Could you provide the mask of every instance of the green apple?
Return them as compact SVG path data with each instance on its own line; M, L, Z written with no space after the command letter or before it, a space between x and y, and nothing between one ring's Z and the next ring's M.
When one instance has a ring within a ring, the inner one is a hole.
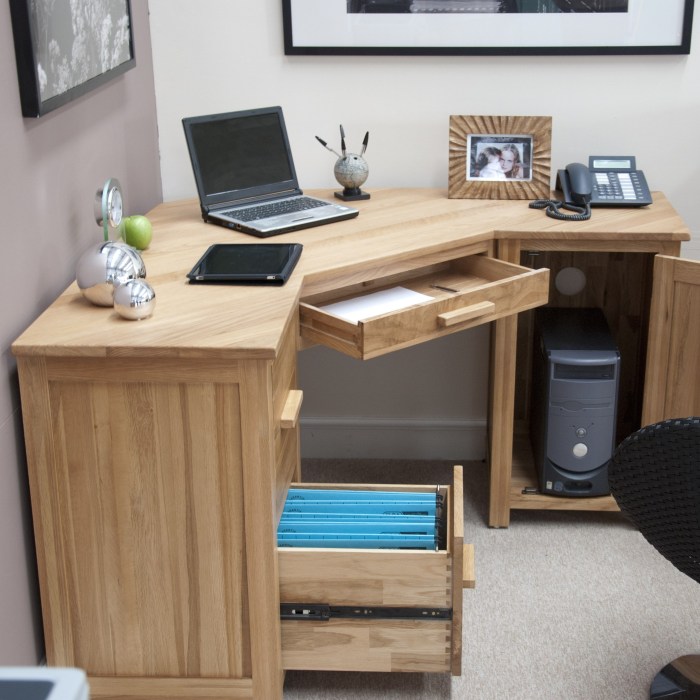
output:
M145 250L150 245L152 238L152 226L150 221L146 216L140 215L127 216L123 221L123 236L126 243L139 250Z

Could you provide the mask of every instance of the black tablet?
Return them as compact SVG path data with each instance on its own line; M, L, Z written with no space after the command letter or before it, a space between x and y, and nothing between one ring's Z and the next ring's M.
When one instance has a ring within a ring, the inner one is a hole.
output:
M291 274L298 261L302 251L302 245L297 243L260 243L258 244L217 244L210 246L193 268L187 275L190 283L249 283L284 284Z

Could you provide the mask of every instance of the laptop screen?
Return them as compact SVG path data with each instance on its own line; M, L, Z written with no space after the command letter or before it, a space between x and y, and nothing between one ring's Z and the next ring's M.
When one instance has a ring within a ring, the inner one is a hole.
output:
M197 185L202 203L207 205L297 188L296 179L281 108L270 108L201 117L187 118L183 121Z

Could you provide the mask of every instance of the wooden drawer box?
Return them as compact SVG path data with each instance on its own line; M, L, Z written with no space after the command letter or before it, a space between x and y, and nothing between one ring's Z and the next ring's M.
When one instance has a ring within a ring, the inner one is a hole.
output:
M547 303L549 270L533 270L483 255L472 255L467 257L428 266L383 278L351 285L302 299L300 306L300 331L303 338L314 343L320 343L356 358L367 359L444 335L469 328ZM355 322L346 320L323 309L329 304L352 299L400 286L431 298L417 304Z
M341 607L350 615L321 620L316 615L282 620L282 663L284 669L311 670L451 672L459 676L461 669L462 588L474 586L472 546L463 544L462 467L456 466L453 487L440 487L447 504L447 545L444 550L428 551L288 548L278 547L281 604L302 611L329 605L332 611ZM365 486L305 484L324 488L387 489L386 485ZM391 490L425 491L429 486L390 486Z

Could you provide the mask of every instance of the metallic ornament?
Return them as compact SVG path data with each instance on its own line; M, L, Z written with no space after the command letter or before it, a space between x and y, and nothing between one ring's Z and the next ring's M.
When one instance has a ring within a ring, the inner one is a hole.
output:
M155 306L155 291L145 279L140 278L129 280L118 286L114 292L114 309L124 318L130 320L140 320L149 317L153 313Z
M146 269L143 260L137 250L123 243L115 241L107 241L91 246L78 260L76 279L78 286L85 297L94 304L101 306L113 306L114 300L114 291L118 286L131 279L137 279L146 277Z

